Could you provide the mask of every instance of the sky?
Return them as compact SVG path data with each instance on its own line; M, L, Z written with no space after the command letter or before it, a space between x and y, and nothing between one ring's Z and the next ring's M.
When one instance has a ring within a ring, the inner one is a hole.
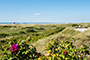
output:
M86 22L90 22L90 0L0 0L0 22L64 22L73 23Z

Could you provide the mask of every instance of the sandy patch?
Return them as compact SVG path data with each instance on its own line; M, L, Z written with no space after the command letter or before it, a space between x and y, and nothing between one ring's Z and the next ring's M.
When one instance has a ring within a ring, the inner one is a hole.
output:
M84 32L85 30L89 30L90 28L75 28L73 29L79 31Z

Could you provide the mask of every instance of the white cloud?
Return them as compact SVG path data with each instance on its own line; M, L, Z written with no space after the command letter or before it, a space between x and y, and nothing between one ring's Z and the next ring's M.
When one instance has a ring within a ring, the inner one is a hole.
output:
M34 15L40 15L40 13L34 13Z

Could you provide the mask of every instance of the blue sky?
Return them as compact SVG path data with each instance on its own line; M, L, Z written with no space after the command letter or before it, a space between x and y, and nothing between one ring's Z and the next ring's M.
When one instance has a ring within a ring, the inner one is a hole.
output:
M75 23L80 22L90 22L90 0L0 0L0 22L15 22L13 21L18 22L66 22L71 23L71 22Z

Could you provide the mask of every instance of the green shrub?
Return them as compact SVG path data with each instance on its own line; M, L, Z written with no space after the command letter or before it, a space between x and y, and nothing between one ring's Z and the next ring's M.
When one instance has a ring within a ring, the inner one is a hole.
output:
M90 51L88 49L89 47L85 45L84 44L81 48L77 49L76 46L73 45L74 40L65 41L61 41L60 44L56 42L55 42L52 40L50 41L47 47L45 47L45 48L47 52L47 54L43 55L41 53L37 53L36 48L33 46L29 44L27 44L27 41L31 38L29 37L25 40L20 40L23 38L16 40L18 39L14 39L10 41L8 47L7 45L1 46L0 47L0 54L2 55L0 59L3 60L31 60L29 59L34 60L38 60L36 59L41 60L87 60L89 55L90 55ZM14 49L11 47L16 47Z
M0 38L6 38L4 37L9 36L9 34L1 33L0 34Z
M11 26L15 28L18 26Z
M20 31L19 34L27 34L23 31Z
M85 45L82 46L84 47L77 49L76 46L73 45L73 41L61 41L60 44L57 43L53 41L50 41L47 47L44 48L47 50L47 54L44 55L46 56L42 56L37 59L46 60L87 60L89 57L85 55L90 55L90 51L88 49L89 47Z
M33 29L30 29L26 30L27 33L32 32L37 32Z
M13 26L3 26L3 28L11 28Z
M37 30L46 30L43 28L34 28Z
M76 27L80 25L77 24L72 24L72 27Z
M1 46L0 49L1 50L2 50L0 53L2 53L2 55L1 60L23 60L36 59L40 56L40 55L41 54L36 52L36 48L33 46L26 43L25 40L20 41L22 40L20 40L16 41L18 40L14 40L10 42L9 41L10 46L3 46L5 47Z
M19 35L19 33L11 33L11 35Z
M61 32L61 31L65 29L65 27L57 27L55 33Z
M23 27L25 28L21 28L24 29L33 29L35 27Z

